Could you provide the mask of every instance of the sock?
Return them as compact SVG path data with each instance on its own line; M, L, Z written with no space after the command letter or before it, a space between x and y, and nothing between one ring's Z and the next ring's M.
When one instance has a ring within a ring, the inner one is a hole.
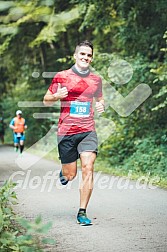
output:
M15 146L15 150L17 153L18 149L18 146Z
M86 213L86 209L82 208L79 208L78 215L85 213Z
M22 153L24 148L24 145L21 145L20 148L20 153Z

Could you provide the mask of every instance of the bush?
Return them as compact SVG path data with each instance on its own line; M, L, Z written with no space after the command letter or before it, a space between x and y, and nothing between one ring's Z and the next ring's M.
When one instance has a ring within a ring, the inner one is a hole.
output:
M167 164L167 149L165 145L166 144L157 144L156 141L156 137L151 137L140 140L134 142L136 146L136 151L128 158L124 161L124 168L134 170L135 172L144 173L150 173L150 175L158 175L162 177L166 177L167 175L167 168L166 170Z
M51 227L52 223L43 224L40 215L35 220L33 224L28 220L18 217L14 212L12 208L12 204L17 204L17 198L16 194L12 189L14 188L15 184L8 181L0 189L0 252L8 252L12 251L19 252L36 252L34 251L42 252L44 247L47 244L54 244L53 240L49 238L43 238L41 234L47 233Z

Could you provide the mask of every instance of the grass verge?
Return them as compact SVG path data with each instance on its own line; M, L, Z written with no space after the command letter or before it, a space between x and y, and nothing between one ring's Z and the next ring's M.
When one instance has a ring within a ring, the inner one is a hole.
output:
M152 184L159 187L166 189L167 187L167 178L162 174L158 173L156 174L155 172L152 174L148 172L135 171L133 168L133 166L131 170L124 166L111 166L106 160L102 160L101 157L98 156L95 163L95 170L96 172L100 171L103 173L110 174L110 175L130 178L132 180L140 180L141 183L145 182L146 179L149 184L150 180ZM52 160L58 163L60 163L60 161L58 157L58 152L57 148L55 148L50 151L48 151L47 147L45 147L45 151L41 146L36 146L36 148L32 149L29 150L29 152L36 155L43 156L43 152L45 152L45 158L49 160ZM144 179L145 177L145 181Z

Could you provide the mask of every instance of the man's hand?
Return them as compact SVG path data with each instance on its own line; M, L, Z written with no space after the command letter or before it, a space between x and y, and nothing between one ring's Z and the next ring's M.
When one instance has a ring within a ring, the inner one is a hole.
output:
M9 125L9 127L13 130L17 130L18 127L13 125Z
M95 107L98 113L100 114L104 112L105 111L104 104L103 103L99 101L98 103L97 101Z
M68 96L68 92L66 87L61 88L61 84L59 82L58 85L57 91L53 96L57 98L57 99L61 99L60 100L67 97Z
M50 90L47 90L46 95L45 93L44 99L43 101L45 106L50 106L54 105L55 102L64 98L68 96L68 92L66 87L61 88L61 84L59 82L58 85L57 92L53 94Z

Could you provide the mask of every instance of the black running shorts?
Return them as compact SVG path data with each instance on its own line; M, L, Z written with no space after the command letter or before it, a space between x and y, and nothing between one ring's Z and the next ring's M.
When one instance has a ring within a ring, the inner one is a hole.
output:
M62 164L66 164L71 163L77 160L82 152L93 152L97 153L98 149L98 145L97 136L96 132L92 131L94 132L86 132L77 134L62 136L58 136L58 145L59 157L61 161Z

